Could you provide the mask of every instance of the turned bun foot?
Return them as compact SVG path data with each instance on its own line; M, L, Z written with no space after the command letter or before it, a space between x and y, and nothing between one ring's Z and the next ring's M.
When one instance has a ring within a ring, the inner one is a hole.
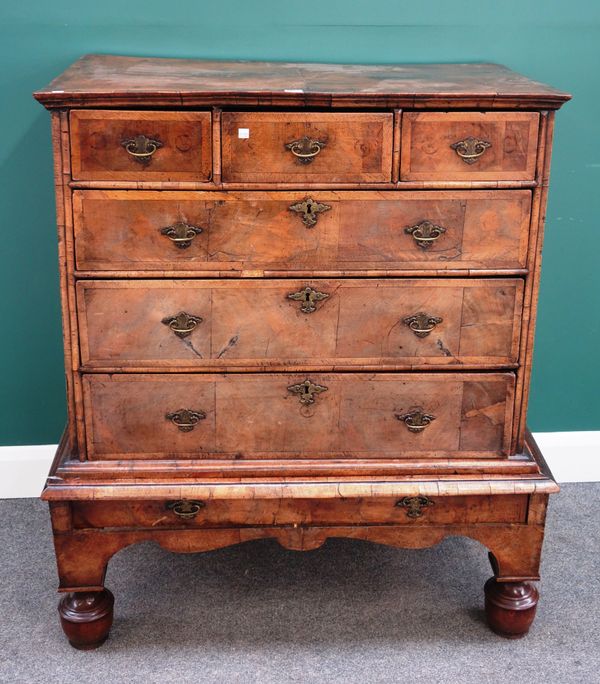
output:
M525 582L498 582L493 576L485 583L485 610L488 623L491 629L498 634L507 638L519 638L525 636L534 620L539 596L537 589L532 584Z
M113 595L109 590L105 589L99 592L78 592L67 594L60 600L58 608L62 627L71 645L75 648L82 650L88 650L96 648L103 644L107 638L112 624L114 599Z

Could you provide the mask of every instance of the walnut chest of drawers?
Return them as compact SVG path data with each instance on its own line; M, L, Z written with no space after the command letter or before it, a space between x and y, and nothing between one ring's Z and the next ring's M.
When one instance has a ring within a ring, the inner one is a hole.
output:
M149 539L172 551L195 552L266 537L297 550L316 549L329 537L350 537L402 547L429 547L449 535L471 536L489 549L494 574L484 589L489 626L504 636L523 636L534 618L547 497L558 489L525 426L554 113L569 96L495 65L365 66L216 62L87 56L34 96L52 112L63 322L69 421L42 497L50 503L62 599L58 610L71 645L91 649L106 639L113 617L113 595L103 585L108 561L119 549Z

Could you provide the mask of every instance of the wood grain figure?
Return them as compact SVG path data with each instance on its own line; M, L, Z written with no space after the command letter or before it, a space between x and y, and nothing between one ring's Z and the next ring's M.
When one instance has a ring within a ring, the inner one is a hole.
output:
M317 549L330 537L357 539L408 549L432 546L449 536L468 536L488 548L494 576L485 585L485 609L491 629L508 638L522 637L531 627L539 598L537 588L548 498L558 489L526 425L554 113L570 96L495 65L344 65L198 61L87 55L34 96L51 110L68 422L42 496L50 506L59 580L61 625L72 647L84 650L102 645L113 623L113 594L104 586L107 566L114 553L134 543L152 541L171 552L199 552L270 537L293 551Z

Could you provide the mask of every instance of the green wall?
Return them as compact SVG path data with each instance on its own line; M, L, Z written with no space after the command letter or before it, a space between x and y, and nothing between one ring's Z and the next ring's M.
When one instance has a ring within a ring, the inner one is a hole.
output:
M595 0L502 0L477 1L335 0L236 0L219 2L146 0L54 1L23 0L3 3L0 12L0 191L2 226L0 246L0 364L0 444L52 443L58 440L65 418L49 122L49 115L31 97L31 91L44 85L83 53L94 52L136 55L380 63L409 62L495 61L572 93L575 98L558 115L529 423L535 431L600 430L600 369L598 340L600 336L600 230L600 125L600 4Z

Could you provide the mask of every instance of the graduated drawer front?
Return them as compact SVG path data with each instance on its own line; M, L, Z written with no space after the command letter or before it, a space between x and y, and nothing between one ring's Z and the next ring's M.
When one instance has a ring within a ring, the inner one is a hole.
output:
M112 501L76 502L72 504L73 525L76 529L99 528L105 527L163 529L183 526L191 528L250 527L258 525L296 525L381 524L402 525L501 523L526 523L528 495L516 495L427 497L430 503L418 509L419 516L409 516L410 509L400 497L324 499L315 504L315 499L283 499L241 500L211 499L199 503L204 504L194 518L183 518L174 513L172 501L134 501L130 502Z
M74 191L75 248L77 269L93 271L157 271L180 270L229 273L245 271L347 271L429 269L523 269L526 265L531 199L530 190L490 191L375 191L215 192L88 191ZM190 226L189 242L183 247L162 231L178 224ZM425 222L440 227L428 231Z
M473 279L215 280L108 281L78 281L77 287L82 363L84 368L196 368L320 366L388 366L409 368L445 365L504 366L517 363L523 283L520 279Z
M74 110L70 114L72 174L74 180L187 181L208 181L211 177L212 167L211 118L210 112L167 112Z
M391 182L392 165L393 114L388 113L223 112L222 117L222 181L275 183L314 182L330 183Z
M223 375L201 374L91 374L83 377L88 459L187 459L210 458L224 459L365 458L500 458L508 454L513 404L514 375L510 373L311 373L237 374ZM312 383L308 395L304 381ZM308 400L312 396L314 403L301 403ZM410 431L408 422L418 431ZM424 429L417 425L429 422Z
M539 114L528 112L408 112L403 114L402 120L400 180L435 181L503 180L526 181L534 179L538 139Z

